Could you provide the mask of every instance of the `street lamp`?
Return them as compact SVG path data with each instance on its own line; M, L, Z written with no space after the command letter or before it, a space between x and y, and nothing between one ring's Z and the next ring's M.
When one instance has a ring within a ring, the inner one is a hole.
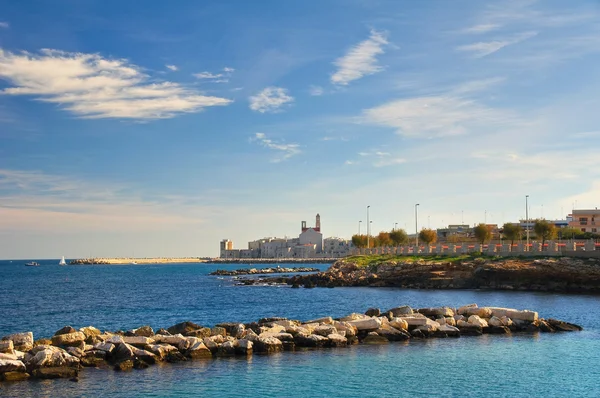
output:
M528 209L528 199L529 195L526 195L526 244L527 248L526 251L529 251L529 228Z
M415 204L415 222L416 240L416 246L417 254L419 249L418 234L418 213L417 208L419 205L420 204Z
M394 232L397 228L398 222L397 224L397 221L394 225Z
M358 234L360 237L361 229L361 225L362 221L359 221L358 228Z
M370 248L370 230L369 213L370 206L371 205L367 206L367 243L367 248Z

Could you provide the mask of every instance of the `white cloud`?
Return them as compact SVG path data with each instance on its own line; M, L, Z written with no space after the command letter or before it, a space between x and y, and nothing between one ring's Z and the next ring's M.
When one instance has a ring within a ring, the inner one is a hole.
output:
M276 143L266 137L265 133L256 133L254 137L251 138L251 141L257 141L263 146L270 149L278 152L282 156L278 156L270 161L277 163L288 159L300 153L299 145L295 143L291 144L280 143Z
M324 89L320 86L311 85L309 88L309 91L310 95L315 96L320 96L324 94Z
M500 40L485 42L479 42L471 44L459 46L455 49L460 51L473 53L473 57L477 58L481 58L496 52L505 47L511 45L516 44L537 35L537 32L525 32L510 39L504 40Z
M249 98L250 105L250 109L262 113L271 112L275 112L279 110L279 108L286 104L294 101L293 97L289 95L287 89L272 86L264 89L256 95Z
M224 67L223 70L224 73L213 73L205 71L206 72L200 72L192 75L197 78L207 80L212 83L228 83L231 76L235 69L228 67Z
M468 81L459 84L453 88L452 92L456 94L460 94L476 92L484 91L492 87L502 83L506 81L506 78L502 77L495 77L491 78Z
M373 159L372 165L375 167L383 167L401 164L406 163L406 159L393 155L392 153L379 150L374 150L376 151L362 152L357 153L360 157ZM347 161L346 164L354 164L357 162Z
M167 68L172 71L177 71L179 68L175 65L165 65L166 67Z
M223 74L215 74L208 72L201 72L199 73L193 74L193 76L199 79L218 79L224 76Z
M377 56L384 53L383 46L387 45L388 41L383 33L372 30L370 37L353 47L342 57L336 60L333 64L339 68L331 77L331 82L340 85L346 85L350 82L361 78L366 75L370 75L383 70L377 63Z
M0 28L8 29L10 27L9 23L5 22L0 22Z
M232 73L236 70L234 68L228 67L224 67L223 70L224 72L228 73Z
M510 114L484 106L472 100L459 97L447 96L431 96L397 100L363 111L363 122L396 128L398 134L405 136L427 138L465 134L478 126L488 126L501 123L510 123L513 119Z
M7 95L35 95L41 101L59 104L67 110L83 118L121 118L146 119L171 118L181 113L199 112L204 107L229 105L230 99L201 95L174 82L151 83L148 76L142 73L138 67L122 59L106 59L97 54L71 53L57 50L45 49L38 54L26 53L14 54L0 49L0 77L11 83L13 87L5 88L0 93Z
M501 27L501 25L492 23L488 23L484 24L479 24L462 30L462 33L471 34L480 34L495 30Z
M346 160L344 164L347 165L351 165L355 164L355 162L348 160Z

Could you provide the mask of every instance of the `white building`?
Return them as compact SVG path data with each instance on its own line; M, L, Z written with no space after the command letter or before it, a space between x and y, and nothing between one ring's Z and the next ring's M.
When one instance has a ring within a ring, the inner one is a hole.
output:
M332 237L324 239L323 244L323 249L322 253L324 257L343 257L349 255L354 246L350 240L346 240L342 238Z

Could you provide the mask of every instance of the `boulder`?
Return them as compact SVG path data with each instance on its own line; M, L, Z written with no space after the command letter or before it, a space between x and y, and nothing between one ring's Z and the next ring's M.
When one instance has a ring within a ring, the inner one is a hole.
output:
M44 367L71 367L78 368L80 362L78 358L71 355L61 348L52 346L39 346L31 350L32 357L28 360L26 364L28 368L32 369Z
M240 339L236 348L236 354L241 355L248 355L252 354L253 348L253 342L249 340L245 339Z
M550 318L546 322L552 327L558 331L580 331L584 329L581 326L574 324Z
M382 336L375 332L369 332L367 336L363 339L363 344L375 345L380 344L387 344L389 343L388 339Z
M286 328L288 327L300 325L298 321L290 320L285 319L287 320L281 320L275 321L271 324L275 325L279 325L282 326Z
M398 307L395 307L384 312L387 313L391 312L394 317L396 317L404 315L409 315L414 313L413 309L409 306L402 306Z
M482 334L483 330L481 326L472 324L464 321L460 319L457 323L457 327L460 331L462 336L463 335L475 335L477 336Z
M236 348L238 344L239 344L237 340L233 340L235 341L227 341L223 343L223 344L219 346L217 351L216 356L221 357L230 357L235 356L236 352Z
M80 359L85 355L85 353L82 349L75 347L68 347L66 350L69 354Z
M2 340L6 341L9 340L13 342L14 349L25 352L31 350L33 347L33 332L26 332L24 333L17 333L9 335L3 337Z
M213 334L212 333L211 329L207 327L202 327L202 328L190 331L183 335L186 335L184 336L203 338L209 337Z
M509 310L506 314L507 317L512 319L513 321L516 320L520 320L528 322L533 322L538 320L538 313L534 311L524 310L521 311L517 310Z
M199 341L191 346L185 353L189 358L196 359L208 359L212 358L212 353L210 349L206 345L203 341ZM218 346L215 348L218 349Z
M320 318L304 322L306 324L316 323L317 324L333 324L333 320L332 317L323 317L321 318Z
M410 327L416 327L428 324L431 320L423 316L419 317L413 316L406 316L404 317L399 317L395 319L397 319L406 322L409 328Z
M93 346L95 350L99 350L104 352L107 353L111 353L115 347L115 345L111 343L107 342L103 342L105 343L98 343Z
M187 322L182 322L172 326L167 329L170 334L174 335L178 334L187 335L197 330L202 328L203 327L199 325L189 321L185 321Z
M134 364L132 360L125 360L118 363L114 366L114 369L118 371L128 371L133 369L134 365Z
M490 326L484 329L483 329L486 333L491 334L510 334L511 332L509 328L505 326Z
M451 317L455 315L454 310L449 307L431 307L429 308L422 308L417 310L417 312L422 314L428 317L436 317L434 318L443 317Z
M161 328L154 333L156 334L164 335L167 336L172 334L166 330L167 329Z
M155 334L153 330L150 326L146 325L136 329L133 331L136 336L148 337L152 337Z
M246 329L246 330L243 335L243 339L244 338L250 341L255 342L257 339L258 341L258 335L251 329Z
M443 324L438 328L438 332L440 332L445 333L447 336L452 337L460 337L460 331L457 327L447 324Z
M471 315L468 319L468 323L470 324L484 328L484 327L488 327L488 324L486 320L484 319L483 319L477 315Z
M329 339L324 336L313 334L309 335L299 334L294 337L295 344L301 347L311 347L316 348L325 346L329 343Z
M459 307L457 311L457 314L462 315L467 314L465 313L470 312L478 308L478 305L474 303L473 304L469 304L464 306Z
M78 331L74 328L70 326L66 326L62 328L55 332L54 336L68 334L77 332Z
M456 321L454 317L446 317L445 320L445 324L452 326L456 326Z
M367 319L371 318L363 314L355 313L350 314L350 315L340 318L339 321L348 322L363 319Z
M357 330L354 326L347 322L339 321L335 321L334 324L338 334L341 334L348 338L350 338L356 336Z
M14 345L12 341L11 340L8 340L4 341L0 341L0 353L3 353L14 354Z
M406 340L410 338L410 334L406 331L401 329L397 329L389 325L383 325L375 332L380 336L385 338L389 341L401 341Z
M179 351L177 348L167 344L154 344L147 346L147 349L155 355L157 359L162 360L166 359L169 354L170 353L175 351L179 353Z
M32 375L33 377L45 379L68 378L73 378L78 376L78 369L73 367L63 366L58 366L54 367L43 367L33 370Z
M134 350L136 348L126 343L117 343L111 354L114 361L119 362L136 359L135 358Z
M34 340L33 347L35 347L41 345L52 345L52 343L51 339L43 338L42 338L35 341Z
M25 372L26 368L24 363L18 360L17 360L0 359L0 374L8 372Z
M154 344L155 340L152 338L141 336L130 336L126 337L123 337L123 342L131 345L138 346L142 346Z
M341 335L337 333L333 333L327 336L328 341L327 345L331 347L340 347L345 346L349 343L346 337Z
M288 318L280 317L266 317L268 318L263 318L259 319L258 324L261 325L266 324L270 324L279 321L286 321L287 319Z
M330 325L329 324L325 325L321 325L316 327L313 332L315 334L320 335L325 337L333 333L337 333L337 329L334 325Z
M88 326L86 327L80 328L79 331L83 333L86 337L86 339L91 337L95 337L100 335L101 333L102 332L98 329L92 326Z
M259 337L254 343L254 350L258 353L265 353L270 354L283 351L283 346L281 341L276 338L272 337Z
M365 318L367 319L362 319L351 321L347 321L350 325L355 327L358 331L365 330L374 330L378 329L381 325L381 320L377 318Z
M56 346L78 346L85 341L86 337L83 332L76 331L73 332L56 335L52 337L52 344Z
M381 312L379 308L369 308L365 313L366 316L373 317L379 317L381 314Z
M17 381L21 381L26 380L30 378L30 376L28 373L19 371L12 371L4 373L0 373L0 381L6 381L10 382Z
M188 342L187 338L181 335L182 334L174 335L170 335L168 336L155 334L154 339L155 343L159 343L168 344L178 347L182 347L189 348L186 346Z
M293 325L286 328L286 333L289 333L295 336L297 334L304 334L308 335L311 334L314 329L302 326L299 326Z
M216 335L227 336L227 331L225 328L217 326L216 326L211 329L211 334L212 336Z
M10 354L8 353L0 353L0 360L19 360L19 359L15 353Z
M403 330L408 330L408 323L407 321L403 319L398 317L394 317L393 319L389 321L389 326L390 326L396 329Z

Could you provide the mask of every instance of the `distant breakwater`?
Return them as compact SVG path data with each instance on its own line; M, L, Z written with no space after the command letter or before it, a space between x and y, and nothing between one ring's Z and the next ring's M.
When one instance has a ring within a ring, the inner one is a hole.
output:
M346 347L353 344L387 344L391 342L415 339L440 338L497 334L581 331L581 326L559 320L538 318L538 312L496 307L479 307L476 303L460 307L442 307L414 309L408 306L401 306L382 311L377 308L370 308L363 314L353 313L341 318L324 317L303 322L284 318L264 318L252 323L222 323L210 328L190 322L183 322L155 332L149 325L127 331L103 332L92 326L76 329L70 326L63 327L49 339L34 340L32 332L18 333L5 336L0 341L0 381L6 382L26 380L32 378L44 379L65 378L77 381L80 372L85 366L122 371L146 368L157 363L239 356L248 357L254 354L272 354L284 351Z
M411 259L395 256L357 256L339 260L325 271L307 275L297 275L286 278L279 277L265 278L258 280L244 280L244 284L287 284L293 287L348 287L352 286L391 287L426 289L474 289L535 291L569 293L585 293L600 294L600 259L560 258L516 259L462 256L453 260L419 258Z
M233 259L219 258L215 258L207 261L208 263L223 264L273 264L282 263L286 264L290 263L321 264L327 264L334 263L340 258L280 258L276 259L272 258L243 259Z
M105 265L116 264L130 264L134 265L141 264L158 264L181 263L202 263L207 262L207 259L195 257L186 257L184 258L98 258L76 259L70 261L69 264L74 265L84 265L101 264Z
M272 274L277 273L301 273L316 272L321 271L317 268L303 267L281 267L277 266L279 267L263 268L257 269L257 268L230 270L217 270L210 273L209 275L229 276L246 275Z

